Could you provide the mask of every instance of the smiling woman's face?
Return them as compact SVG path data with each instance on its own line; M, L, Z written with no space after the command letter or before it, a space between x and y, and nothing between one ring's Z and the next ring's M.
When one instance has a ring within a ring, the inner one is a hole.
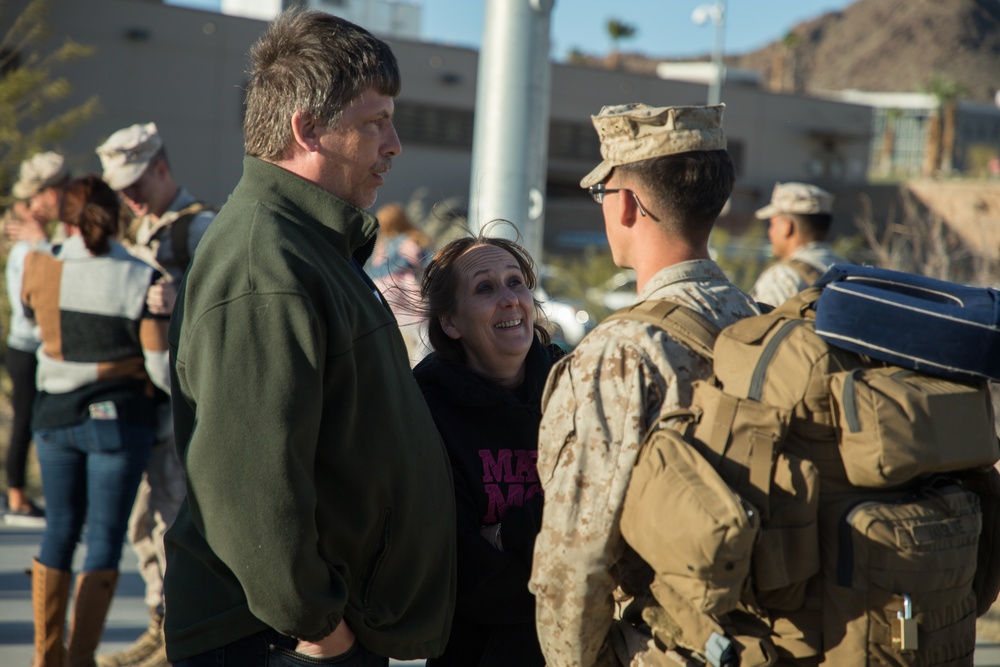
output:
M491 377L506 375L512 366L522 365L534 338L535 306L532 294L525 283L525 277L515 257L502 248L490 245L480 245L469 249L456 261L455 268L459 277L453 312L440 316L440 322L446 335L461 342L470 367L476 372Z

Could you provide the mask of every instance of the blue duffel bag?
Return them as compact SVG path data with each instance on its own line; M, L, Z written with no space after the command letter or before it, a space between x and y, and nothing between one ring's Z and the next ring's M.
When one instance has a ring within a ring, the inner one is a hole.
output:
M906 368L958 380L1000 379L1000 293L996 289L973 287L897 271L862 266L835 265L814 284L824 288L816 304L815 331L829 344Z

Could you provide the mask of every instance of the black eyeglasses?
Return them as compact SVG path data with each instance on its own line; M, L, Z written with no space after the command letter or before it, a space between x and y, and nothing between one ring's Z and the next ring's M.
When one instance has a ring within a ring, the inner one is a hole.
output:
M647 213L635 192L629 189L619 188L621 189L608 189L602 182L587 188L594 201L599 204L603 204L603 199L605 195L621 192L627 192L632 195L639 210L642 216L646 217Z

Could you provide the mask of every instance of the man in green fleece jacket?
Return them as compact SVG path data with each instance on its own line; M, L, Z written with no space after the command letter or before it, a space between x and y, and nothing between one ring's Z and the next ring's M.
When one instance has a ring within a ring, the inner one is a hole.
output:
M168 658L178 666L308 664L339 655L336 665L387 666L389 656L408 659L440 655L446 645L455 599L455 514L450 470L445 450L410 371L406 349L389 308L361 268L374 244L378 221L366 212L401 146L391 121L400 86L398 66L389 47L361 28L327 13L291 10L280 15L252 48L244 127L246 154L242 179L202 240L181 288L169 331L176 440L188 477L188 497L167 537L165 632Z

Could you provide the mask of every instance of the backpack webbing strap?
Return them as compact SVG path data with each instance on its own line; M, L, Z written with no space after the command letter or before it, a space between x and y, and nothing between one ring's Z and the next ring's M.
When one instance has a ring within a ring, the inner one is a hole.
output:
M206 204L199 202L194 202L180 211L177 218L171 224L170 231L174 262L184 273L191 260L191 254L189 248L189 231L192 221L199 213L208 208Z
M640 302L614 312L607 319L622 319L639 321L659 327L689 347L701 356L712 361L714 344L721 329L695 310L680 303L667 299L659 299Z
M770 517L770 493L772 469L777 441L764 429L759 430L754 426L767 422L758 416L762 411L757 401L749 401L729 395L713 386L695 387L695 402L699 404L701 417L694 430L694 435L711 453L707 457L724 481L760 511L764 520Z
M784 263L796 271L809 287L811 286L825 273L814 266L802 260L794 258L784 260Z

